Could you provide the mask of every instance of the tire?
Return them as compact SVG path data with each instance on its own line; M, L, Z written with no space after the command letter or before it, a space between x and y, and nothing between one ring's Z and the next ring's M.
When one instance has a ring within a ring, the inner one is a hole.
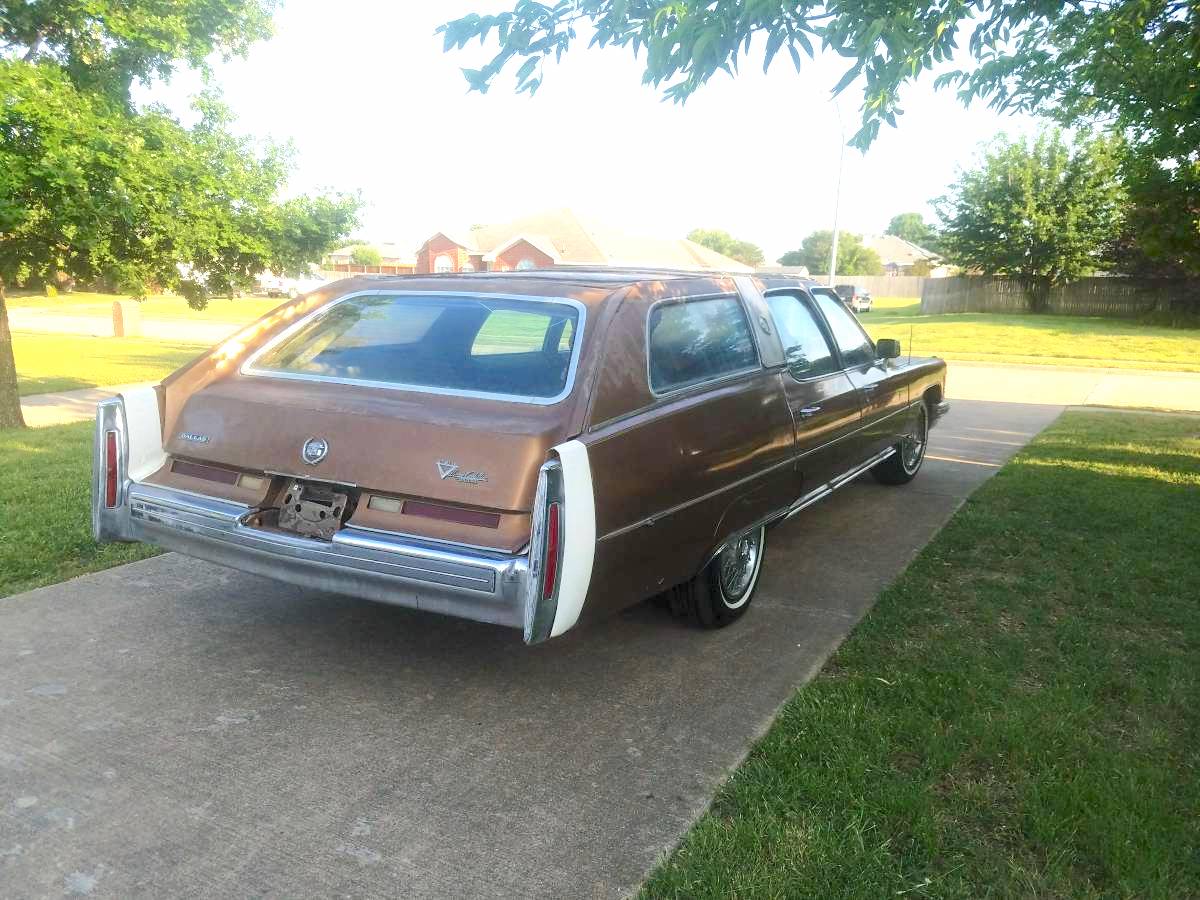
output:
M710 562L702 572L690 581L668 592L668 601L671 611L676 617L688 619L705 628L721 628L731 624L745 614L754 596L765 550L765 526L761 526L740 536Z
M928 444L929 414L927 405L922 402L911 434L907 435L895 446L896 452L885 460L873 467L871 471L876 480L887 485L903 485L912 481L919 472L924 460Z

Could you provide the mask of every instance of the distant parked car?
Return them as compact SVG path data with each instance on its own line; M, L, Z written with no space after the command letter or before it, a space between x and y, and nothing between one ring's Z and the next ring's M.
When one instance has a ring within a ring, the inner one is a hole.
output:
M329 281L315 272L298 278L281 277L268 272L259 277L259 286L261 291L271 298L286 297L293 299L325 285Z
M848 307L857 313L869 313L872 308L872 299L870 293L865 287L849 284L840 284L835 287L836 293Z

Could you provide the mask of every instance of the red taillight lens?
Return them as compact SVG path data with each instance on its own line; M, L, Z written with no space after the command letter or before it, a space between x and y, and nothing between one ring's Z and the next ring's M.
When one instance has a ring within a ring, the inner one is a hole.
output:
M544 575L542 587L542 594L544 599L549 599L554 595L557 584L560 536L560 503L554 502L549 505L547 509Z
M105 440L105 507L110 508L116 507L118 494L118 453L117 436L116 431L106 431Z

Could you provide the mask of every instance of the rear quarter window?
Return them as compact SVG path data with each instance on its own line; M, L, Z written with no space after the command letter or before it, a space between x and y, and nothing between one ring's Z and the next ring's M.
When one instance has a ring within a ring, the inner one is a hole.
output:
M759 361L745 313L739 300L733 296L657 305L651 310L648 325L648 354L650 386L655 393L662 393L757 368Z

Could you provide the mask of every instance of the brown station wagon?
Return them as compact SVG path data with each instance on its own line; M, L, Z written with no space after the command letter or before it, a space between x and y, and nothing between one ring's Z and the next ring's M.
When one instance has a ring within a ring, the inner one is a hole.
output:
M131 391L98 406L92 524L98 540L146 542L290 583L517 628L531 644L650 596L666 595L672 609L712 628L741 617L753 597L770 525L801 511L868 470L886 485L910 482L922 466L929 427L944 413L945 364L939 359L901 359L897 341L871 341L833 291L782 277L560 268L542 271L343 280L285 305L154 387Z

